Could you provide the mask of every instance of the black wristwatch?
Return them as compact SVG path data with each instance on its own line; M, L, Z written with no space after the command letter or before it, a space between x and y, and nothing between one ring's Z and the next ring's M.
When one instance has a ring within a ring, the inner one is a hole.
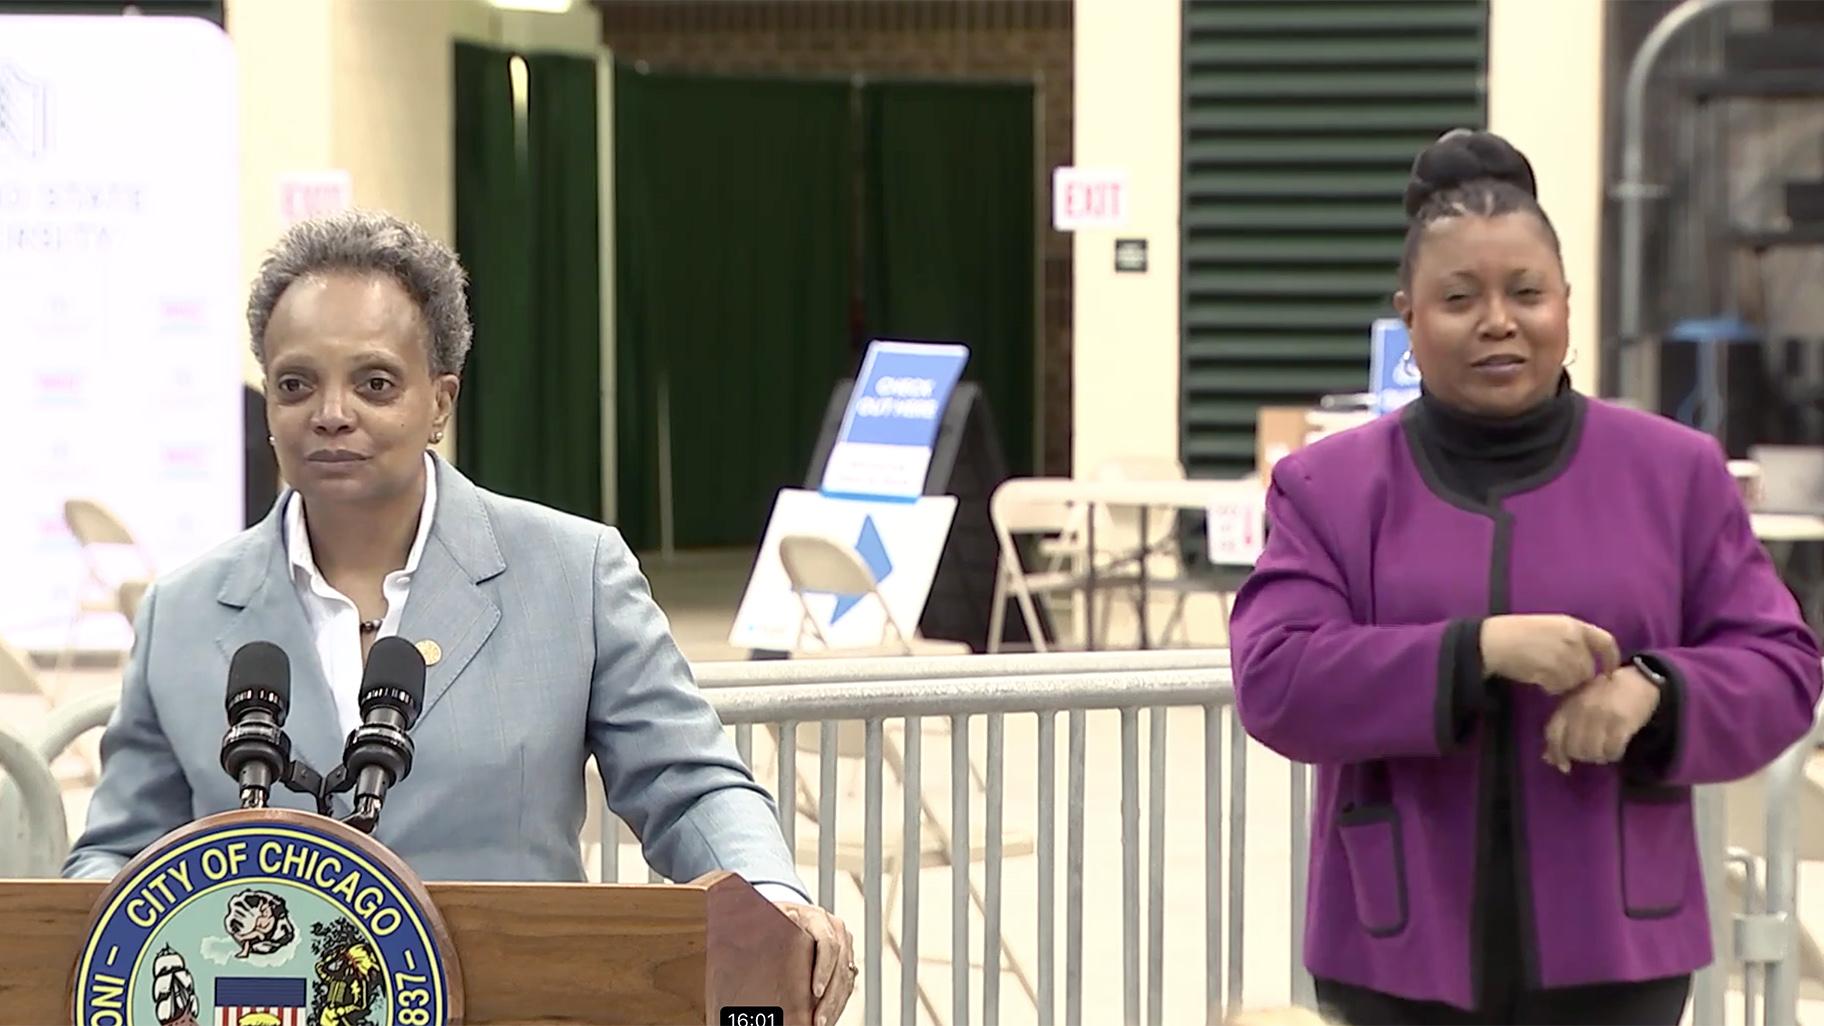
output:
M1656 660L1649 656L1643 654L1634 656L1629 663L1655 686L1663 691L1668 685L1669 681L1667 676L1658 666Z

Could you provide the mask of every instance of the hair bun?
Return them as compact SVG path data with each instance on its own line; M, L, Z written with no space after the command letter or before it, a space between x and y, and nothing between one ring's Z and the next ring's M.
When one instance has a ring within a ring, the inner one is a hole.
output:
M1490 180L1508 183L1536 199L1537 189L1533 170L1525 155L1502 137L1489 132L1459 128L1446 133L1419 153L1413 164L1404 194L1404 211L1410 220L1435 196L1478 180Z

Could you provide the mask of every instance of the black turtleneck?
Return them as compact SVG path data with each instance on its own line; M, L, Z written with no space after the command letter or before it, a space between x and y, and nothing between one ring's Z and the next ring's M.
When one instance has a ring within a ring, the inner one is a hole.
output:
M1419 440L1446 487L1479 504L1486 504L1493 488L1541 473L1558 459L1571 438L1579 396L1570 388L1568 376L1562 377L1554 395L1524 413L1506 418L1477 415L1453 407L1424 390L1418 401Z

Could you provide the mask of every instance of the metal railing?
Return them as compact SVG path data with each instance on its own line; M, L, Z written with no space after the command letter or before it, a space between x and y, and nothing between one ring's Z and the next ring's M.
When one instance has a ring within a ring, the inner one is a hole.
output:
M1112 651L974 655L898 656L887 658L809 658L739 662L714 661L692 664L698 685L702 688L792 684L857 684L866 682L944 679L980 679L1011 676L1069 676L1107 672L1186 669L1227 670L1231 662L1228 649L1163 649L1146 651Z
M1740 864L1744 875L1744 908L1730 919L1732 949L1743 970L1744 1022L1773 1026L1796 1026L1802 966L1798 901L1799 823L1799 793L1806 784L1805 768L1824 733L1824 707L1815 710L1812 730L1763 772L1766 785L1765 836L1761 879L1755 878L1756 859L1750 853L1729 847L1720 826L1725 809L1720 789L1699 789L1698 823L1713 930L1721 925L1718 909L1727 907L1726 875L1729 863ZM1712 965L1699 974L1694 986L1694 1008L1699 1023L1723 1022L1727 966ZM1760 1017L1756 1018L1756 992L1765 993Z
M1109 716L1119 722L1120 1016L1129 1023L1165 1021L1166 972L1183 972L1184 961L1166 959L1166 911L1202 916L1205 1021L1219 1022L1243 1001L1249 743L1234 713L1226 651L1179 651L699 664L697 677L751 767L770 747L783 831L794 853L801 819L814 827L815 900L835 906L843 852L837 822L855 810L838 799L838 762L858 758L863 782L860 858L843 873L861 893L861 1015L867 1024L886 1022L886 947L898 961L897 1022L916 1023L920 1005L935 1022L1001 1021L1005 968L1041 1023L1097 1021L1110 1015L1085 1014L1085 979L1104 991L1109 980L1086 963L1085 893L1107 891L1085 858L1101 827L1088 819L1093 726ZM1797 899L1797 807L1806 764L1823 729L1816 730L1766 770L1765 855L1759 859L1727 846L1722 789L1698 789L1697 822L1715 934L1729 940L1743 975L1744 1022L1795 1026L1801 965ZM48 764L82 733L105 724L114 696L97 694L59 708L29 743L0 728L0 843L0 875L55 875L66 844L61 800ZM1036 864L1036 912L1029 936L1037 953L1031 973L1007 944L1006 841L1018 833L1007 820L1009 725L1032 732L1030 795L1037 823L1029 853ZM1290 994L1299 1004L1312 1002L1302 951L1309 830L1309 771L1294 763L1288 772ZM949 867L950 991L947 1010L920 986L921 867ZM1203 907L1168 905L1167 826L1176 818L1201 829ZM1167 724L1172 712L1201 717L1203 803L1168 807L1167 796L1195 791L1193 776L1170 773ZM1692 996L1695 1023L1722 1023L1731 965L1700 972ZM599 808L602 880L620 878L622 824ZM1058 959L1059 714L1065 718L1063 782L1063 958ZM947 743L949 803L930 800L925 776L944 776L943 760L927 761L927 746ZM1745 899L1737 912L1726 887L1731 863L1743 868ZM816 751L815 786L800 776L801 735ZM980 1003L972 999L972 940L981 940ZM893 772L903 808L889 812L885 777ZM886 840L894 818L900 823L897 851ZM898 866L896 895L884 883L891 865ZM902 903L896 932L886 902Z
M1225 734L1229 792L1243 795L1248 744L1233 708L1226 650L790 661L699 665L698 678L750 766L754 765L756 727L762 727L773 749L782 828L793 851L801 814L817 827L815 898L833 908L837 889L837 779L845 729L861 728L863 861L856 880L864 900L858 938L864 1023L884 1022L883 949L891 941L900 967L898 1022L916 1023L920 1003L935 1022L973 1022L971 930L981 923L980 1019L991 1026L1001 1020L1003 957L1040 1022L1084 1022L1084 903L1089 715L1109 711L1120 717L1121 998L1126 1022L1163 1021L1165 960L1167 781L1167 709L1202 710L1204 802L1195 815L1178 818L1204 826L1204 1019L1219 1023L1242 999L1245 799L1231 801L1226 832L1223 817ZM1032 717L1035 750L1036 974L1016 962L1004 943L1007 721ZM932 855L923 842L929 830L950 870L950 1004L947 1017L920 985L920 868ZM892 937L883 907L886 848L885 773L898 775L902 799L899 847L901 923ZM923 757L929 720L949 728L949 819L925 794ZM1061 985L1056 947L1058 714L1065 714L1064 859L1064 952ZM818 760L816 788L799 786L799 729L815 725ZM619 878L619 823L604 815L601 879ZM1146 841L1150 852L1142 901L1141 713L1147 720ZM985 765L974 765L970 741L978 716L985 721ZM972 845L974 791L980 788L982 848ZM899 726L899 748L889 743L888 724ZM979 863L985 880L977 887L970 870Z
M1053 716L1066 711L1071 726L1069 815L1080 817L1084 746L1079 731L1088 710L1118 710L1121 717L1122 976L1124 1021L1161 1023L1163 880L1160 853L1166 823L1164 709L1186 705L1205 707L1205 767L1206 1021L1218 1021L1242 1002L1248 743L1233 710L1226 650L1169 651L709 664L698 666L700 682L735 733L740 754L753 765L753 725L766 724L780 740L777 795L792 795L796 784L795 727L814 724L819 728L820 822L835 815L831 738L839 722L860 720L868 728L867 766L877 767L881 751L873 741L878 723L906 718L911 739L921 718L938 716L950 722L954 759L971 715L989 717L987 830L998 833L1002 719L1009 714L1038 716L1039 835L1051 838L1056 796L1047 791L1056 754ZM1763 858L1730 846L1723 827L1724 789L1696 788L1698 838L1715 935L1728 943L1743 974L1744 1023L1795 1026L1801 967L1797 897L1797 813L1805 766L1824 731L1824 706L1813 731L1765 771L1766 811ZM1311 1008L1316 998L1302 959L1310 837L1310 768L1293 762L1288 771L1288 987L1294 1002ZM1039 983L1031 991L1041 1023L1052 1022L1051 917L1053 867L1040 846ZM1148 709L1148 901L1138 900L1138 718ZM1698 973L1692 990L1695 1023L1722 1023L1731 967L1718 963ZM882 1023L878 1001L880 924L872 900L860 934L870 965L865 1023ZM1081 1022L1081 966L1067 953L1065 1023ZM916 957L902 959L901 1023L915 1022ZM969 1022L964 959L954 959L952 1022ZM1080 944L1083 891L1067 885L1065 915L1072 944ZM817 853L819 902L829 903L829 848L820 832ZM870 840L879 828L877 777L870 775L864 813ZM992 887L982 921L986 953L1000 930ZM1074 819L1068 829L1071 865L1081 867L1081 824ZM1741 868L1743 897L1738 906L1726 883L1731 864ZM798 816L794 801L780 801L789 842ZM984 995L983 1021L997 1022L993 991ZM1223 719L1227 719L1227 787L1223 778ZM995 965L990 955L982 979L992 989ZM916 883L907 883L908 910L916 903ZM1146 945L1140 944L1140 910L1146 913ZM968 874L955 871L952 899ZM879 862L863 877L877 887ZM957 843L952 854L953 870L965 847ZM953 772L952 793L966 784ZM916 921L902 926L916 938Z
M50 767L83 733L104 727L116 703L116 695L103 691L57 705L30 740L0 728L0 877L45 877L58 875L68 847L68 828L60 787Z

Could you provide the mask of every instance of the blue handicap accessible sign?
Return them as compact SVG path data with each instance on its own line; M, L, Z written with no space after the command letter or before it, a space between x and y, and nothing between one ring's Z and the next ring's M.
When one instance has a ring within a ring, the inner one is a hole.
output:
M1421 378L1411 352L1409 335L1403 322L1396 318L1383 318L1373 321L1370 377L1375 412L1379 414L1396 410L1419 397Z
M826 468L820 491L829 496L913 501L922 494L933 446L947 402L967 362L968 350L964 345L875 340L869 347Z

